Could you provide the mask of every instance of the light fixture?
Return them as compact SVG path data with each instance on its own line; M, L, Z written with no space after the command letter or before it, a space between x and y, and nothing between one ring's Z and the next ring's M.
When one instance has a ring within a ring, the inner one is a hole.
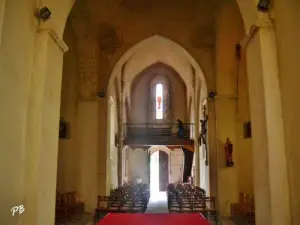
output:
M257 7L258 10L262 12L268 12L270 8L270 0L259 0Z
M209 97L213 99L217 94L217 92L209 92Z
M51 12L49 8L47 7L43 7L39 9L38 9L36 13L36 17L40 20L44 21L44 22L50 19L52 13Z
M101 98L105 98L106 94L106 92L105 91L102 91L98 92L98 97Z

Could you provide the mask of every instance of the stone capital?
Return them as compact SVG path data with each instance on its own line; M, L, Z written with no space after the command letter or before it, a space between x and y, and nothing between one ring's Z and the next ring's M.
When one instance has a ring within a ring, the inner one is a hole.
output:
M255 26L259 28L264 28L268 27L269 28L273 28L274 26L273 22L269 15L269 14L264 13L260 13L258 16L258 17L255 23Z

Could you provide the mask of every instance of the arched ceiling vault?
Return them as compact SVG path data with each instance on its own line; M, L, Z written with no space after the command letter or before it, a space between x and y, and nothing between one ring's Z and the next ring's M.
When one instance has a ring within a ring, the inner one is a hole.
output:
M193 70L200 81L202 89L205 89L204 93L206 93L207 89L205 77L203 71L200 66L192 56L182 47L180 45L169 39L159 35L155 35L140 42L127 51L119 60L116 64L111 75L109 80L108 91L109 92L114 89L111 88L113 84L114 79L121 76L122 70L125 83L125 92L128 92L132 82L144 69L149 67L154 64L159 62L167 65L171 67L179 74L181 78L184 82L187 88L187 91L191 91L193 79L192 77Z

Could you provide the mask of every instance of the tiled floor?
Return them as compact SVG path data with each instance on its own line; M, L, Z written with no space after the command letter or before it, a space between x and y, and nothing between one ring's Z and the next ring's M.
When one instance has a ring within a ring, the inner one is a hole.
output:
M148 204L147 209L145 213L168 213L167 197L166 192L159 192L152 196L151 197Z

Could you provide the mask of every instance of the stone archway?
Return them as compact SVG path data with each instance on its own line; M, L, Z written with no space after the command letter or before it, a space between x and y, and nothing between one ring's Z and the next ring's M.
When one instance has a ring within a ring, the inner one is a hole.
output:
M158 151L162 151L169 155L170 155L170 149L165 146L153 146L148 149L148 153L150 156L154 153Z
M268 45L267 41L274 42L274 36L273 31L265 30L260 32L258 37L255 38L249 46L247 53L248 74L250 95L253 94L251 98L251 115L260 114L260 117L253 118L253 130L256 135L256 138L254 134L254 160L262 167L258 167L268 172L263 177L259 175L259 170L257 168L255 186L258 188L265 182L271 179L271 183L277 181L274 176L279 176L270 173L274 168L267 168L267 162L270 156L270 152L266 152L262 158L260 150L264 145L267 149L273 148L273 152L280 152L281 156L277 158L270 158L271 162L270 166L277 163L283 166L281 177L286 181L286 159L284 155L284 143L281 113L280 89L278 83L278 70L277 63L273 66L269 66L276 61L272 55L276 56L276 51L274 52L275 43ZM278 223L288 223L289 219L282 221L283 218L289 218L289 202L287 197L283 204L281 199L267 195L266 204L259 202L257 204L257 211L262 213L257 217L258 224L270 224L272 221L266 221L261 217L270 218L273 216L278 219ZM258 15L255 9L256 1L247 1L237 0L244 22L246 30L254 23ZM271 69L275 83L276 89L269 81L266 77L268 73L266 68ZM278 205L284 205L285 210L280 207L276 209L271 209L270 202L277 198ZM264 191L256 192L256 198L260 199L268 189L267 187ZM276 140L268 140L267 144L263 139L271 133ZM283 192L287 193L285 196L288 196L288 185L280 186ZM67 10L62 13L61 20L65 20L68 14ZM278 123L282 124L277 129L272 124ZM271 120L265 120L262 115L268 115L267 119L272 118ZM63 26L58 29L62 35ZM274 117L270 112L278 112ZM53 64L59 64L60 59ZM270 183L264 187L272 186ZM266 103L272 101L272 105ZM261 54L261 52L268 52L265 54ZM254 87L260 87L259 90ZM256 77L251 75L257 74ZM269 57L270 60L265 60ZM266 91L262 92L263 88ZM282 213L277 213L277 210ZM258 67L260 69L253 69ZM282 138L275 138L281 136Z
M159 62L171 67L179 74L187 89L188 96L192 96L193 100L193 110L197 110L196 102L196 98L197 89L201 89L204 95L203 98L207 98L207 87L204 73L196 60L181 46L177 43L169 39L159 35L154 35L140 42L124 53L115 66L109 79L107 92L108 96L112 96L114 91L113 86L116 78L119 82L118 83L121 87L119 111L122 116L124 112L123 109L126 93L129 93L131 85L136 76L146 68ZM119 164L119 174L122 174L122 164ZM196 164L196 170L199 174L199 164ZM193 122L198 121L197 117L195 117ZM121 152L122 146L119 146L119 151ZM124 134L123 129L119 133ZM121 129L124 127L120 124ZM123 123L123 119L119 122ZM199 151L195 151L198 155ZM198 130L196 126L195 130Z
M167 186L170 182L171 174L171 162L170 157L171 153L169 149L165 146L153 146L148 149L148 153L150 158L150 165L149 163L150 169L149 168L150 174L150 186L151 192L164 191L166 191ZM158 157L158 161L156 162L158 167L158 174L157 174L153 176L152 173L156 170L154 166L154 168L152 168L152 160L154 156ZM155 184L155 182L157 186L158 187L154 188ZM158 181L156 175L158 175ZM158 188L158 190L152 190L155 189Z
M6 65L2 71L1 82L3 89L0 101L7 110L1 115L2 126L1 139L6 155L0 159L4 171L18 171L11 174L3 174L3 181L6 185L1 189L1 193L7 193L3 202L2 209L5 210L1 219L2 224L53 224L54 218L54 203L55 189L58 123L59 115L60 95L63 54L50 37L46 29L37 35L26 31L26 37L33 48L25 49L29 54L20 54L23 59L34 58L34 62L25 63L19 63L20 69L12 72L9 56L0 63ZM257 224L271 224L273 221L266 221L260 217L272 218L279 224L289 224L289 210L288 185L278 187L279 180L278 173L286 181L286 159L284 153L284 137L275 139L283 134L281 112L280 90L278 83L278 65L270 66L275 59L276 55L273 31L267 28L262 30L249 47L247 51L248 59L248 71L250 91L258 94L251 97L251 113L263 115L253 120L253 130L256 134L254 139L256 152L255 153L257 164L266 166L258 166L256 173L258 177L261 171L268 174L256 181L256 187L260 188L263 182L270 182L262 192L258 192L257 199L263 198L266 192L269 197L265 203L257 202L257 210L262 212ZM55 16L53 20L42 28L55 30L60 38L62 37L66 19L73 4L74 0L62 1L47 0L42 2L53 10ZM15 27L19 36L24 35L22 29L18 30L19 22L15 22L15 13L27 11L26 18L33 14L31 4L23 3L21 8L18 1L6 1L6 5L4 17L4 27ZM255 1L250 0L246 1L237 0L245 25L246 29L254 22L257 16L255 9ZM12 204L24 204L29 209L23 217L12 217L9 210ZM0 30L2 45L9 49L15 45L14 40L8 41L12 32L6 29ZM281 198L275 197L277 191L286 194ZM261 156L260 149L272 149ZM282 165L283 170L273 170L277 164ZM22 23L32 29L32 21ZM268 139L269 135L275 138L274 142ZM8 104L7 96L14 100ZM276 89L272 83L273 77L276 84ZM12 187L21 187L13 192ZM276 205L271 210L270 202ZM268 192L270 184L274 189ZM281 153L274 158L273 153ZM18 48L15 54L20 53ZM264 116L268 115L267 122ZM255 71L258 66L260 71ZM44 96L40 100L38 96ZM46 171L43 175L40 171ZM272 112L276 112L273 117ZM13 139L10 134L14 134ZM16 155L20 156L17 160ZM47 205L43 204L46 200ZM26 112L24 117L24 108Z
M187 87L192 87L192 79L183 76L182 68L180 67L190 65L194 68L196 76L200 79L200 83L202 88L206 90L205 93L207 92L206 80L203 71L201 67L195 59L182 47L177 43L169 39L159 35L154 35L140 42L131 48L124 54L122 56L116 64L113 70L108 83L108 91L110 93L114 78L121 76L121 71L124 65L125 65L125 77L129 86L137 75L143 70L148 67L158 62L163 63L171 67L180 75L182 79L185 83ZM135 61L139 57L145 56L145 54L152 55L152 57L146 57L142 63L137 64ZM175 64L179 62L178 57L179 56L185 59L178 65ZM130 69L130 74L127 74L126 71ZM133 66L134 64L134 69L131 69ZM170 57L165 57L168 55Z

